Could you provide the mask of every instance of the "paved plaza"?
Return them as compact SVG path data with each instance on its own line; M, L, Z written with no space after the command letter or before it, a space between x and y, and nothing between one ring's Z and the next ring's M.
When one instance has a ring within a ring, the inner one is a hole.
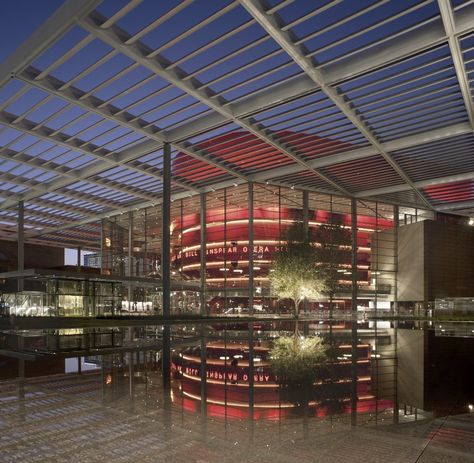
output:
M204 419L198 414L185 411L176 403L167 406L158 384L136 385L133 400L126 394L115 397L103 397L99 374L48 376L27 381L22 400L18 395L18 384L13 381L0 383L0 460L5 463L16 462L83 462L212 462L340 462L467 462L474 461L474 413L392 425L390 417L381 413L377 418L377 425L366 415L359 426L351 429L348 416L319 419L294 418L278 422L240 420L220 418Z

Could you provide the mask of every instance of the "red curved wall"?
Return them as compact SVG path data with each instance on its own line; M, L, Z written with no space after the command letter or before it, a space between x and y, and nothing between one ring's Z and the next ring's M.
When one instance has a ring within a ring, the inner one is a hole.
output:
M226 209L226 226L223 222L224 210L215 208L206 211L206 263L207 283L211 286L223 286L225 273L227 273L226 283L228 286L243 287L247 285L249 251L248 246L248 209ZM269 268L274 254L279 248L281 235L294 220L301 220L302 211L297 209L283 208L279 211L277 207L255 207L254 212L254 277L256 284L266 285ZM173 235L179 238L179 244L174 246L172 254L172 265L175 270L182 269L182 273L189 279L199 279L200 247L200 220L198 212L173 220ZM370 250L372 231L376 229L389 229L394 226L391 220L359 215L357 221L359 230L357 234L358 250L358 279L361 284L369 284ZM351 224L351 214L336 214L321 210L309 211L309 223L311 228L330 222L338 223L350 228ZM348 254L347 266L350 266L350 255ZM351 277L345 277L349 286Z

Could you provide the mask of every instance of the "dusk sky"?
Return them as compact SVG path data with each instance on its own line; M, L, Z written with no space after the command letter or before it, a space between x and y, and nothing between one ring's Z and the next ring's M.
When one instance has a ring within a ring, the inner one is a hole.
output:
M0 38L2 45L0 48L0 62L3 62L8 56L12 52L49 16L64 2L61 0L7 0L1 2L0 27Z

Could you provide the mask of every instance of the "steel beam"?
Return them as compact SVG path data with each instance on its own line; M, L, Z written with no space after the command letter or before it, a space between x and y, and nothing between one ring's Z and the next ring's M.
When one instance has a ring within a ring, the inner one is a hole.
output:
M117 166L125 167L133 171L162 180L162 175L157 173L158 169L151 172L135 165L125 164L143 154L146 154L156 149L156 145L152 147L146 142L142 145L146 152L142 153L136 146L126 149L116 156L113 152L105 150L94 145L68 136L62 133L52 133L50 129L38 126L26 120L15 122L16 116L1 111L0 116L0 123L13 129L56 144L71 150L81 152L89 155L99 160L82 169L78 169L75 174L71 172L67 173L74 181L83 180L85 175L90 176L94 175ZM178 180L174 183L183 188L193 191L198 189ZM123 188L122 192L129 193L129 189ZM62 186L74 183L69 181Z
M474 203L473 199L468 201L464 201L449 203L441 205L435 206L436 211L455 211L461 209L469 209L474 208Z
M239 0L241 3L263 28L294 61L313 81L323 92L359 131L406 183L414 190L417 195L428 208L432 209L431 204L427 200L416 188L411 180L401 168L384 149L376 137L365 124L363 120L357 114L349 105L339 93L337 89L329 85L321 70L315 68L311 60L306 57L302 49L294 44L290 33L281 30L276 18L267 14L259 0Z
M299 75L288 81L278 83L228 105L231 112L239 119L247 117L273 106L279 105L285 102L310 93L315 91L314 83L310 78L305 75ZM171 142L184 140L195 135L220 126L228 122L228 118L218 112L214 112L164 132L167 139Z
M451 5L451 0L438 0L438 4L441 14L442 19L453 61L456 74L471 125L471 126L474 131L474 105L471 92L470 83L468 78L458 37L456 37L456 30L454 14Z
M40 228L45 226L45 218L49 221L55 222L58 226L62 224L71 224L75 223L75 218L66 217L59 215L53 214L50 212L39 211L28 209L26 209L26 213L25 224ZM14 213L12 211L11 215L1 215L3 221L7 221L13 218ZM6 227L8 226L5 223L1 226ZM14 228L16 230L16 222ZM54 226L50 224L49 226Z
M94 217L77 221L73 224L47 228L38 233L39 232L33 232L27 236L31 238L53 233L98 221L102 219L110 218L125 213L129 211L142 209L148 207L152 207L162 203L164 198L160 197L153 201L148 201L130 204L125 207L117 209L117 208L112 211L103 212L98 214ZM187 192L181 192L170 195L172 199L176 200L189 197L191 193Z
M409 136L381 144L385 151L392 152L424 144L454 137L473 132L469 123L461 123L450 126L432 130L414 135ZM309 161L308 164L315 168L327 167L345 162L361 159L377 155L379 153L373 146L356 149ZM290 165L283 167L269 170L250 176L251 181L259 182L274 178L297 173L305 171L298 165Z
M384 66L390 63L407 57L438 44L446 41L446 36L442 22L437 20L427 25L419 28L360 54L356 62L352 59L338 61L322 68L323 74L329 84L338 82ZM239 118L249 115L260 109L281 103L295 97L315 90L315 84L306 76L299 76L294 79L278 84L227 106L231 112ZM16 63L11 64L9 71L16 68L16 73L20 73L48 46L56 39L52 39L52 42L29 40L30 44L26 52L17 53ZM463 8L462 15L458 16L452 32L455 37L470 31L474 29L474 9L471 4ZM350 160L350 155L355 159L376 154L375 149L371 152L367 150L364 155L362 151L353 150L335 156L340 156L339 161ZM194 123L188 123L173 131L174 137L184 133ZM299 165L289 167L287 172L284 167L282 175L291 172L295 173L306 169ZM229 120L218 113L213 113L209 117L219 114L218 118L214 119L213 124L221 124ZM64 8L83 8L75 5L73 0L69 0L64 4ZM209 128L209 124L200 121L199 131L203 132ZM53 31L50 26L49 32L55 35L58 30L57 38L62 34L56 26ZM38 43L41 43L42 50L35 50ZM164 133L164 137L171 137L171 133ZM312 168L318 168L318 164L310 164ZM265 180L260 176L252 180ZM22 66L16 66L23 60ZM0 78L6 74L0 72ZM240 177L236 183L242 183ZM337 158L331 155L330 160ZM44 34L46 29L42 26ZM52 18L48 21L51 25ZM465 176L472 175L468 172ZM6 67L0 66L2 70ZM360 196L363 192L356 194Z
M103 0L66 0L42 25L29 36L27 40L8 57L0 66L0 88L4 86L7 82L24 69L72 27L76 24L76 21L87 15L97 7Z
M147 201L128 206L121 209L98 214L94 217L78 221L75 223L57 227L52 227L44 230L39 233L35 232L31 234L27 234L28 237L36 237L47 234L54 233L58 231L72 228L76 226L87 224L105 218L111 217L132 210L136 210L156 205L162 203L162 198L159 198L155 201ZM439 177L414 183L418 188L422 188L464 180L474 179L474 172L467 173L443 177ZM408 191L412 188L405 184L370 190L366 190L356 193L355 197L372 199L375 196L402 191ZM213 191L232 186L236 183L233 179L232 181L223 182L216 186L207 187L206 191ZM185 198L191 195L187 193L178 193L171 196L175 200ZM320 193L329 194L330 192L315 188L301 188L301 189ZM280 182L268 181L268 184L284 186L289 188L291 185Z
M407 58L446 42L446 35L441 18L395 38L390 38L386 41L372 47L368 50L355 56L350 56L323 67L325 77L330 84L335 84L380 68ZM456 21L455 35L460 36L474 30L474 5L464 7L460 19Z
M57 144L66 148L87 154L99 159L99 161L76 171L76 173L68 172L62 173L63 177L43 185L44 189L42 193L29 192L18 196L26 201L37 197L49 192L53 192L59 189L79 181L88 181L86 176L95 175L108 169L122 165L106 156L112 153L97 154L95 146L76 144L70 141L66 141L67 136L60 134L52 137L40 130L35 130L24 121L18 124L13 124L5 114L0 114L0 122L10 127ZM133 192L128 188L115 184L115 188L101 183L102 186L117 190L127 194L131 193L144 199L152 199L155 197L144 192L137 193L137 189ZM6 209L14 206L16 200L7 200L0 204L0 209ZM129 165L125 166L133 171L153 177L149 172Z
M444 184L474 179L474 172L470 171L465 173L434 178L421 181L415 182L416 188L422 188ZM393 186L361 191L354 195L359 198L375 196L403 191L409 191L408 185L402 184Z
M155 197L135 187L125 187L118 182L105 180L99 181L85 176L81 177L78 173L71 170L69 171L63 167L52 162L42 165L41 159L26 155L16 156L17 153L9 149L0 149L0 159L12 161L30 167L36 167L39 169L56 174L58 178L49 182L39 182L34 179L28 179L6 173L1 176L2 179L8 182L26 186L41 193L36 195L32 192L28 200L34 199L49 192L57 192L63 196L90 202L94 204L106 205L113 207L114 203L109 203L101 199L94 200L93 196L86 199L80 191L68 190L59 190L79 181L84 181L88 183L120 192L129 195L133 195L139 198L152 200ZM11 201L12 202L17 198L24 198L31 193L17 194ZM8 209L8 202L0 204L0 209ZM76 211L79 213L88 213Z
M357 54L357 60L352 56L321 67L327 83L332 85L396 62L414 55L446 41L446 34L440 19L389 41L373 47L365 52ZM228 105L233 114L240 118L296 98L315 91L318 87L314 83L307 75L300 75L288 81L282 82L243 98L237 102ZM181 140L218 126L228 121L228 119L216 113L212 113L196 120L186 123L175 129L165 132L169 141ZM456 18L455 36L458 36L474 30L474 6L463 7L463 14Z
M267 133L256 123L237 118L225 104L227 102L220 97L213 98L209 90L200 90L200 84L193 80L183 80L186 75L178 66L168 71L164 58L157 55L149 56L153 51L139 42L127 45L126 32L113 25L105 31L99 27L106 19L96 14L80 21L80 25L87 31L110 46L185 92L197 100L203 103L229 120L237 124L304 167L314 172L333 187L345 195L350 197L350 193L322 173L310 168L304 160L300 158L296 151L287 145L280 142L276 136Z
M151 148L150 143L146 143L146 151L139 154L139 152L134 155L136 157L161 148L164 142L169 141L164 136L152 128L146 128L147 123L126 112L123 112L118 108L101 100L94 96L85 97L86 93L72 86L66 87L66 83L59 80L51 76L47 76L38 81L36 78L40 72L30 67L17 77L28 84L58 97L75 105L83 108L117 124L139 133L155 141ZM235 175L241 175L231 170L223 163L209 159L202 155L197 153L195 149L181 144L175 144L176 148L204 162L214 165ZM197 188L175 179L172 182L185 189L192 190Z
M8 209L12 207L16 201L23 200L29 202L51 192L73 199L87 202L105 207L112 208L117 207L116 203L96 197L87 195L78 191L76 193L60 190L67 185L60 184L60 180L51 182L50 185L37 182L33 183L30 181L25 180L22 184L29 187L31 190L27 192L15 195L7 199L0 204L0 209ZM9 183L20 184L20 179L18 176L14 178L4 175L2 179L8 179ZM61 210L60 202L57 208Z

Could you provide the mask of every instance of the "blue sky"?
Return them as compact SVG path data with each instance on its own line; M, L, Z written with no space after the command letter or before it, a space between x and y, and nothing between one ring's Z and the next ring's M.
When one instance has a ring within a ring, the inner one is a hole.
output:
M63 3L63 0L5 0L1 2L0 27L0 62L3 62L8 56L12 52L49 16Z

